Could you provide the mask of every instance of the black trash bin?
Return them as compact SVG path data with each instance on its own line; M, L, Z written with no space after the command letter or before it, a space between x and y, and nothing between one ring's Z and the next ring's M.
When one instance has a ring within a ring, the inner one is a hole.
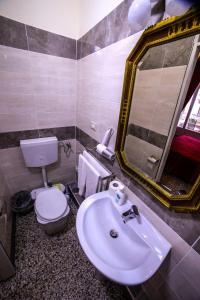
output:
M32 200L30 192L26 191L20 191L12 196L11 201L11 208L14 213L22 215L26 214L32 210L33 209L34 201Z

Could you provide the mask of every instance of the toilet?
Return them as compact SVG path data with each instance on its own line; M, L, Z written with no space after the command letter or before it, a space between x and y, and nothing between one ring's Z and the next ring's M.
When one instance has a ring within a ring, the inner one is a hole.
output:
M50 137L46 138L42 138L23 140L20 141L20 145L25 162L27 167L42 167L42 173L44 186L43 188L35 189L30 193L35 195L35 200L34 207L37 220L41 227L46 233L51 235L57 233L61 231L66 227L67 221L67 217L69 213L70 209L67 199L63 193L58 189L54 187L49 187L47 180L47 175L45 167L57 161L58 159L58 141L56 137Z

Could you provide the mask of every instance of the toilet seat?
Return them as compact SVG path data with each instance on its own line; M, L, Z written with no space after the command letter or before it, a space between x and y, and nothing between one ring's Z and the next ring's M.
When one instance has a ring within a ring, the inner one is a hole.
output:
M69 205L66 211L61 218L53 220L46 220L42 219L36 212L36 216L38 223L45 225L50 224L52 224L58 222L64 219L65 219L65 217L69 214L70 210L70 209Z
M69 210L67 200L62 192L55 188L51 188L46 190L39 193L36 199L35 204L35 210L37 217L38 218L43 222L50 222L59 220L61 218L67 214L68 214Z

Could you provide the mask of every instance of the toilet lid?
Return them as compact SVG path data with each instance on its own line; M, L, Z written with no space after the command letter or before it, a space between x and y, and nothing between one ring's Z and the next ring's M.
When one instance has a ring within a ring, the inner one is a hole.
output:
M55 188L50 188L50 189L40 192L37 197L35 203L35 208L38 213L41 217L42 218L48 220L58 219L59 218L63 215L67 208L68 204L66 199L62 192Z

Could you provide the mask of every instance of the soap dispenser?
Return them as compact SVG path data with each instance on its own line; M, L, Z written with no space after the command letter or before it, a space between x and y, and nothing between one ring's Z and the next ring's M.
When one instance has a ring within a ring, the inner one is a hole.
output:
M127 197L127 196L124 191L118 190L115 192L115 201L118 205L122 206L121 205L125 204Z

